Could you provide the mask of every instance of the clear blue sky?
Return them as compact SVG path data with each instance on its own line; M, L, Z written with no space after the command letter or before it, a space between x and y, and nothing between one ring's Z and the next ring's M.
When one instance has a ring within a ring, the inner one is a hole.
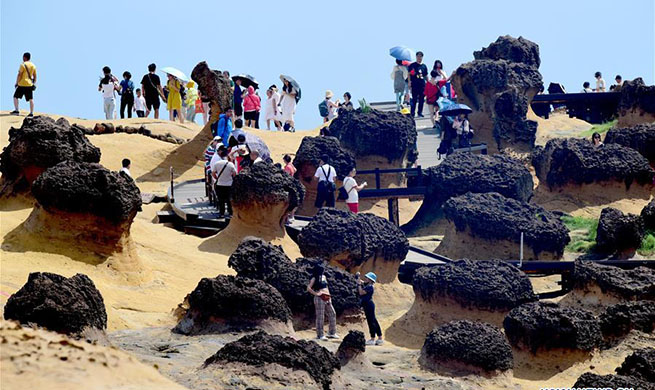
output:
M303 88L303 97L297 109L297 128L311 128L320 124L317 106L329 88L338 96L349 90L355 99L364 97L369 101L393 100L393 86L389 76L394 61L387 55L390 47L403 44L425 52L427 64L441 58L449 73L462 63L472 60L472 52L486 46L500 35L523 36L539 44L542 62L541 69L545 82L560 81L571 91L579 90L583 81L593 81L593 72L602 71L609 85L618 72L627 80L641 75L648 84L653 84L655 76L655 9L653 0L605 1L485 1L471 0L463 2L341 1L168 1L103 1L1 0L1 77L1 109L12 109L13 86L23 51L30 51L38 70L38 89L35 96L36 111L99 119L103 117L101 98L97 86L102 66L109 65L117 76L128 69L138 81L147 70L147 64L154 62L160 67L175 66L189 74L196 62L205 60L214 68L255 75L262 85L279 84L279 73L295 76Z

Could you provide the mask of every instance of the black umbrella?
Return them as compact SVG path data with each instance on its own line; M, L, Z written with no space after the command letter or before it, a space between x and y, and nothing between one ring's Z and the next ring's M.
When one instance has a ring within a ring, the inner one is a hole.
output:
M232 79L235 83L237 80L241 80L241 86L242 86L247 89L249 86L253 86L254 89L258 89L259 87L258 83L255 78L251 75L247 74L238 74L240 75L233 76Z

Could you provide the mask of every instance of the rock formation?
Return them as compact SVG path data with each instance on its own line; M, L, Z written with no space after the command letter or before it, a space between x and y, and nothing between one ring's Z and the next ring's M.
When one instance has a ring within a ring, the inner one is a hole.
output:
M602 339L599 322L590 311L579 309L561 307L557 304L552 302L534 302L524 304L515 308L508 314L503 323L505 334L513 346L520 350L527 350L535 354L539 351L547 351L555 349L590 351L599 346Z
M279 246L275 246L260 239L252 237L248 237L241 242L228 261L228 265L237 272L237 276L261 280L271 285L279 291L286 301L294 315L301 317L313 316L313 297L306 292L306 287L309 282L313 268L320 261L309 259L297 259L295 263L288 258ZM327 277L333 305L338 316L359 312L356 278L352 275L336 267L326 266L325 273Z
M256 328L265 329L271 332L279 331L293 333L293 327L291 323L291 312L286 302L277 289L261 280L232 276L220 275L214 278L203 278L187 298L189 307L185 315L173 331L184 334L201 334L206 333L250 330Z
M645 228L646 230L655 231L655 199L653 199L643 208L640 214Z
M341 147L338 139L329 136L313 137L308 136L303 138L294 158L293 163L297 169L296 178L301 181L306 190L306 196L301 206L298 211L299 214L309 216L316 214L317 208L314 206L316 198L318 182L314 175L319 165L319 161L322 155L328 155L330 159L330 165L334 167L337 173L338 179L342 180L356 164L353 154Z
M223 75L219 70L212 70L204 60L196 65L192 71L191 76L192 80L198 84L198 89L201 94L209 99L212 105L212 118L217 113L224 113L227 109L232 107L232 92L230 88L230 80Z
M468 373L488 373L508 370L513 367L513 357L511 348L501 330L494 326L487 323L463 320L450 322L436 328L427 335L421 353L419 361L423 367L433 370L438 371L442 368L458 371L462 370Z
M342 367L352 362L361 362L365 361L363 355L365 351L366 344L366 340L363 332L354 330L351 330L344 338L337 350L336 357L339 361Z
M619 118L618 125L622 127L626 127L644 123L651 123L655 122L655 86L646 86L642 78L637 78L631 81L625 80L620 90L620 95L618 107Z
M628 258L633 256L637 248L639 248L644 235L644 225L640 215L626 214L617 209L610 207L602 209L597 229L596 244L595 249L599 252L623 258Z
M651 334L655 329L655 301L642 300L640 301L619 303L607 307L604 312L600 314L599 319L603 335L605 339L621 337L627 334L634 329Z
M617 374L627 376L634 377L649 383L654 384L655 382L655 348L646 348L637 350L627 357L619 368L616 369Z
M296 370L306 371L324 390L329 390L332 380L332 376L340 367L339 361L325 348L312 341L296 340L289 337L283 337L276 335L270 335L262 331L242 337L236 341L227 344L216 353L205 361L204 368L217 364L221 365L235 362L260 367L270 364L276 364Z
M599 375L588 371L580 376L572 387L575 388L596 388L601 389L605 388L618 389L622 388L627 389L651 390L655 389L655 385L631 376L611 375Z
M47 169L63 161L92 162L100 162L100 150L91 144L82 131L77 126L72 126L63 117L56 121L52 118L41 116L35 117L26 117L19 129L13 128L9 129L9 144L4 148L0 157L0 171L2 175L0 182L0 195L5 196L15 193L27 193L31 185L38 176Z
M650 163L655 165L655 123L643 124L625 128L614 128L610 129L605 137L604 142L606 144L619 144L636 150L646 158Z
M359 271L363 273L371 271L376 273L379 283L389 283L396 279L399 265L405 258L409 249L409 243L403 232L391 222L383 218L370 214L363 213L357 214L331 208L322 208L307 226L303 228L298 237L298 244L303 256L320 258L333 265L338 266L352 273Z
M423 184L428 188L422 204L412 220L402 228L407 232L429 224L442 215L441 208L443 203L450 198L470 192L478 193L491 192L496 192L506 197L528 202L533 193L533 181L530 172L520 161L504 155L478 155L470 153L457 153L449 156L439 165L426 170L423 179Z
M4 318L16 320L24 324L33 323L53 331L68 334L78 334L87 328L96 328L102 330L107 328L107 316L102 296L95 286L92 280L83 274L77 274L72 277L68 278L56 274L36 272L30 274L25 285L8 299L4 309Z
M436 252L451 258L459 256L471 259L518 259L520 251L520 234L524 233L524 260L553 260L561 258L565 247L570 240L567 228L557 216L539 206L505 197L497 193L467 194L449 199L443 206L444 213L449 222L445 235Z
M508 147L523 152L531 150L535 145L537 122L525 119L533 96L543 89L542 77L538 70L540 61L538 45L521 37L517 39L509 36L502 36L488 47L474 53L474 61L461 65L454 73L452 81L459 100L472 108L473 112L469 117L471 125L475 132L474 142L486 142L492 153Z

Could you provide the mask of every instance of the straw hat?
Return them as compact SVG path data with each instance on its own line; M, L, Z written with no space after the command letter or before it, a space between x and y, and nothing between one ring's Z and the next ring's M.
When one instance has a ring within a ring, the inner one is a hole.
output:
M328 98L328 99L333 97L333 92L331 90L327 90L326 93L326 98Z

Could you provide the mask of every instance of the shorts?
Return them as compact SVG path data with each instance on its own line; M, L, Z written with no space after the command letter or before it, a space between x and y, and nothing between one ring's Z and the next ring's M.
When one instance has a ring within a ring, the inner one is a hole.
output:
M257 111L247 111L246 113L245 111L244 118L247 120L257 120Z
M358 213L359 209L359 204L357 203L346 203L350 211L356 214Z
M17 86L14 95L13 95L15 99L20 99L24 96L25 97L25 101L29 101L33 99L33 87L29 86L30 87L22 86Z
M157 110L160 108L160 100L158 95L154 95L156 96L154 98L146 96L145 101L146 99L146 106L148 110L154 109Z
M234 110L235 117L241 117L243 114L243 108L241 104L237 104L239 105L235 105Z

